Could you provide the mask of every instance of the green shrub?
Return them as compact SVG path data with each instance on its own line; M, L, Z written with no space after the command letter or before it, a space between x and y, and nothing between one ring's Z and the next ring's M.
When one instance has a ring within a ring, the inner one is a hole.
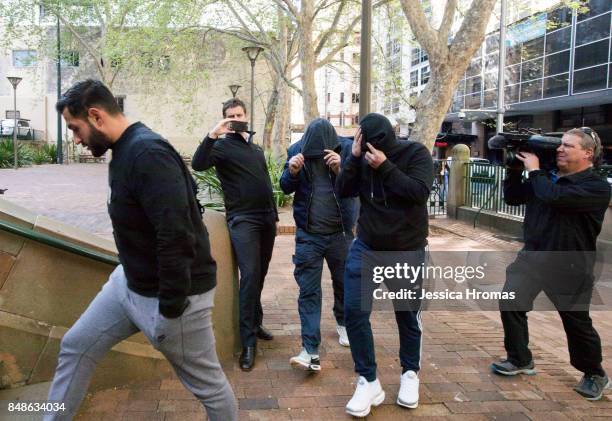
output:
M205 207L220 208L224 208L223 199L223 193L219 179L218 179L215 168L211 168L205 171L192 171L200 192L200 197ZM272 153L268 151L266 154L266 158L269 176L272 184L273 196L277 207L282 207L290 203L292 197L286 194L281 190L279 182L283 171L284 162L274 157ZM215 200L215 196L221 199L221 201ZM208 196L203 198L202 195Z
M12 168L14 165L14 153L13 140L6 139L1 141L0 142L0 168ZM34 158L34 153L31 148L19 142L17 146L18 160L18 166L21 167L31 165Z
M57 146L56 144L46 143L43 147L42 149L48 157L48 162L52 163L56 163L57 161Z
M50 163L52 162L49 156L46 151L45 152L42 148L40 149L34 149L32 152L32 159L34 164L39 165L43 164Z

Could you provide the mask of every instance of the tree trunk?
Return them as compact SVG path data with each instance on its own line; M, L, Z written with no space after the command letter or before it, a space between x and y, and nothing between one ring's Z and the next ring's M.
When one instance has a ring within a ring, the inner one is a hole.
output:
M300 40L299 57L301 73L303 109L304 122L305 126L311 121L319 116L315 79L316 59L313 44L313 23L314 9L312 0L302 0L302 13L300 18L299 33Z
M452 102L454 91L462 74L453 71L447 63L436 68L431 67L431 75L428 83L425 89L417 100L415 106L416 115L415 124L410 138L426 145L429 150L433 150L435 140L445 116Z
M276 76L274 82L273 88L267 105L266 120L265 118L263 137L263 146L264 150L270 150L272 147L272 136L274 125L276 118L276 114L278 109L279 97L279 90L280 86L283 82L280 76Z
M289 138L289 129L291 109L291 93L289 88L283 83L280 88L276 125L276 131L274 139L274 152L276 157L284 156L286 155L286 151L289 145L288 136Z

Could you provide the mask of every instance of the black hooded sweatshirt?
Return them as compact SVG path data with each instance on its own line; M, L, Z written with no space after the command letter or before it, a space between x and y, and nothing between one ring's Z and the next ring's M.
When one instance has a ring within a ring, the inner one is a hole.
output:
M365 116L360 123L362 134L371 145L385 153L387 158L376 170L370 167L363 157L354 157L350 150L343 158L342 168L336 180L336 189L341 197L359 196L361 205L357 231L358 237L373 250L390 251L417 250L427 245L428 221L427 202L433 181L433 163L429 149L416 141L398 141L388 119L379 114L372 113Z
M324 161L325 149L339 152L341 148L334 128L327 120L319 118L312 121L309 125L303 137L302 153L305 159L305 173L312 186L312 197L307 217L309 231L318 234L330 234L343 231L339 204L337 200L332 179L331 170Z

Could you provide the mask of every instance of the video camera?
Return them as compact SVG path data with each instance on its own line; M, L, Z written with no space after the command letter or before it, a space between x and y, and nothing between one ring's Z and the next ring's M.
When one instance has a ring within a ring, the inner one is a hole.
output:
M499 133L488 140L488 145L489 149L498 150L504 150L504 163L507 168L514 169L523 169L523 163L515 156L520 152L531 152L538 156L540 163L540 167L545 170L550 170L556 168L556 150L560 146L562 133L546 133L542 134L540 129L520 129L517 131Z

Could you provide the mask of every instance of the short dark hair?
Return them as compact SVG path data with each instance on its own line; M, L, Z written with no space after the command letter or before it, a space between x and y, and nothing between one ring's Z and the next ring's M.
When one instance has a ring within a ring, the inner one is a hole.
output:
M112 92L99 80L88 79L76 83L63 94L56 104L56 110L61 113L67 108L74 117L85 119L89 108L96 107L103 109L112 115L122 114L121 110Z
M224 119L226 115L226 111L231 108L234 108L240 106L244 110L245 116L247 113L245 103L241 100L237 98L231 98L223 103L222 110L222 111Z

